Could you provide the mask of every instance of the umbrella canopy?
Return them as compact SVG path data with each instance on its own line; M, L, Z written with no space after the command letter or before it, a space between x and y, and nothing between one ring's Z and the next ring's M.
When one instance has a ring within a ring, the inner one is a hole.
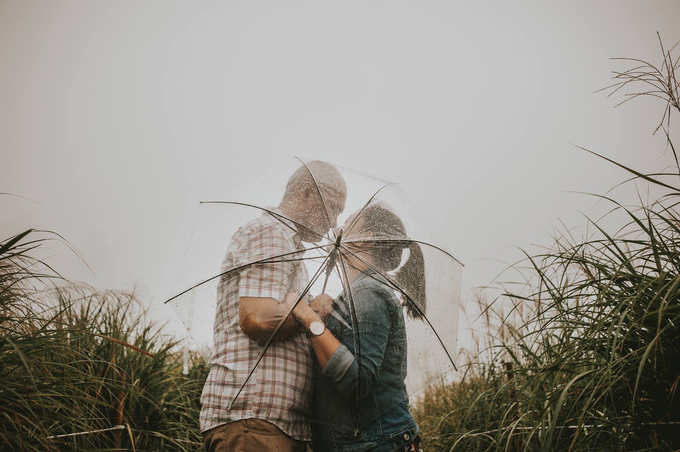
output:
M397 184L345 168L335 167L347 191L344 206L331 196L333 187L323 186L329 178L314 161L295 159L268 174L257 177L249 183L202 202L200 215L176 281L175 296L168 300L182 321L196 347L209 363L214 359L218 324L229 320L218 316L220 297L224 297L224 286L252 267L269 269L281 279L292 278L291 271L277 272L282 268L293 268L297 277L304 274L303 284L295 289L295 302L308 302L311 297L325 292L335 299L327 322L342 330L351 350L360 361L362 354L362 337L370 327L365 307L356 303L372 303L371 298L357 293L369 280L373 287L380 287L397 305L395 312L403 321L405 338L395 342L393 353L406 356L405 384L409 395L414 393L455 368L453 358L456 352L460 285L462 265L407 199ZM295 248L251 255L248 260L233 261L224 257L244 227L262 219L280 223L296 241ZM280 206L284 203L294 173L309 172L316 186L317 210L291 219ZM257 372L257 365L274 341L286 318L273 320L271 336L258 342L260 356L236 376L243 389ZM404 268L409 260L418 261L424 272L409 272ZM291 303L287 312L291 313L296 303ZM238 398L247 396L239 391Z

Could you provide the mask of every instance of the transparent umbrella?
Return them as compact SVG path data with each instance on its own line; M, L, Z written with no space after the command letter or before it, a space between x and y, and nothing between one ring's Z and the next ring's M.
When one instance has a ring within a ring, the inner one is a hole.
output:
M367 337L375 332L370 313L375 300L365 289L381 292L383 303L390 303L390 331L379 355L397 357L404 371L395 372L410 396L455 369L460 285L462 265L407 199L397 184L342 167L336 167L347 189L344 206L331 198L323 180L327 179L313 160L295 159L272 172L201 203L200 215L175 284L175 296L168 300L182 321L197 349L211 366L223 366L237 390L232 392L232 405L242 398L254 397L257 390L258 366L272 349L295 339L303 343L302 352L312 354L303 334L282 339L279 333L297 303L306 303L315 295L326 293L335 299L325 324L356 358L359 368L372 366L373 373L386 372L385 366L394 365L394 358L376 363L367 347L375 347L375 338ZM282 303L286 295L296 294L293 303L286 302L284 315L272 318L268 335L253 341L251 353L245 363L229 361L224 330L230 325L233 331L239 331L238 308L225 315L225 304L238 302L238 297L229 298L227 287L236 287L251 269L271 274L279 288L273 298ZM285 247L267 246L235 259L233 251L250 226L263 221L277 224L288 233L296 245ZM283 205L294 173L308 171L315 189L307 193L307 205L317 205L304 215L287 215ZM408 261L417 262L423 271L406 271ZM355 396L358 405L366 394ZM356 378L367 378L360 371ZM359 380L357 387L366 388Z

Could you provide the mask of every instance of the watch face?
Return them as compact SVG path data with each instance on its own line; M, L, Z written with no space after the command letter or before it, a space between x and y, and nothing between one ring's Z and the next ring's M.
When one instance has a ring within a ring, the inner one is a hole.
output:
M317 336L321 335L324 332L325 328L324 323L317 321L310 323L310 331L313 335Z

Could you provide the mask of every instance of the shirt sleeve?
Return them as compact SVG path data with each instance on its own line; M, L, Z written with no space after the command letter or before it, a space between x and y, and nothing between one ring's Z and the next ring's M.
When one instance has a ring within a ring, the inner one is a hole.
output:
M294 259L295 255L278 257L295 251L294 245L281 228L274 225L261 228L252 232L245 238L241 251L240 260L246 264L250 264L240 272L239 291L239 297L251 297L272 298L282 303L289 290L291 280L301 263L301 261Z
M358 394L362 399L371 391L375 384L386 351L391 325L388 307L389 295L380 290L364 288L352 293L358 324L355 329L344 329L338 340L343 344L335 351L322 371L322 375L330 380L336 388L346 400L353 400ZM360 353L355 351L355 334L359 335Z

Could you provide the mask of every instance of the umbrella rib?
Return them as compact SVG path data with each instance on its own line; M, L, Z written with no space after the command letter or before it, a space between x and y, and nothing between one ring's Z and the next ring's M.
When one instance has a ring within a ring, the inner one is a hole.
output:
M308 230L315 234L318 234L318 232L312 229L273 210L268 208L252 204L234 201L201 201L200 204L225 204L238 205L258 209L268 213L272 215L284 225L297 233L300 232L282 220L282 219L294 224L298 227Z
M396 183L390 182L377 190L359 211L345 232L346 235L355 225L363 212L371 203L378 194L385 189L391 186L397 185Z
M312 250L325 248L323 244L318 246L307 248L269 257L259 260L250 262L237 267L232 268L204 280L175 295L163 303L166 304L171 301L204 284L229 273L240 270L249 266L264 263L271 263L286 262L273 260ZM301 260L305 258L295 259L296 260Z
M444 253L453 259L462 266L465 266L458 259L449 252L442 248L436 245L424 241L413 239L408 238L398 239L367 239L364 238L360 239L355 239L343 240L343 244L360 244L391 243L416 243L424 245L435 249Z
M416 309L431 329L433 333L437 338L454 368L457 372L457 368L454 361L440 336L423 311L399 285L387 274L376 267L372 264L362 259L359 255L343 245L339 245L344 248L344 249L370 268L372 270L380 275L387 280L394 289L405 295L410 304Z
M301 162L304 167L306 168L312 179L316 188L323 205L328 224L328 227L331 232L334 240L335 236L335 232L332 230L330 216L323 196L319 185L314 175L306 163L298 157L295 158Z
M255 364L250 371L247 377L232 401L228 409L234 404L253 374L255 370L263 358L268 349L285 322L297 305L309 291L320 275L323 268L323 262L322 264L305 288L303 292L299 295L297 301L291 305L286 315L281 319L264 346L264 348ZM324 263L328 260L327 256Z

